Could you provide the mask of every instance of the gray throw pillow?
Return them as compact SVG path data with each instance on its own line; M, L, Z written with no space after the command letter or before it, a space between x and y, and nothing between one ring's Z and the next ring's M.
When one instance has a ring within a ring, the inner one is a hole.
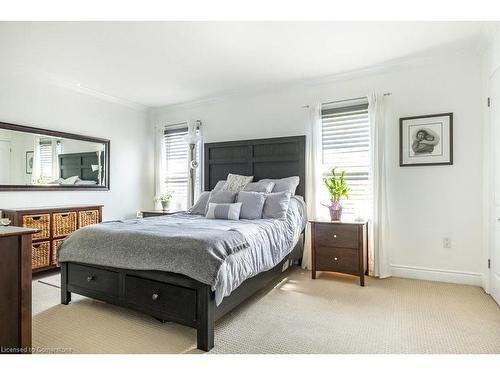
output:
M207 204L210 196L210 192L202 192L199 197L197 201L191 208L188 212L192 214L198 214L205 215L207 208Z
M256 192L245 192L243 191L238 193L237 198L237 202L242 203L240 215L240 218L245 219L259 219L262 217L262 213L264 205L266 198L264 194Z
M217 183L212 190L213 191L219 191L223 189L221 188L225 185L226 181L227 180L221 180L217 182Z
M275 183L271 181L266 181L260 180L262 181L248 183L243 189L243 191L254 192L272 193Z
M234 203L236 198L237 193L229 191L212 191L209 196L209 198L207 204L207 208L209 203Z
M262 218L270 218L279 219L284 217L288 209L290 201L291 195L289 191L282 191L284 192L272 193L266 194L266 198L263 210Z
M264 179L259 181L267 181L265 182L271 181L275 183L274 187L272 191L274 193L278 192L289 191L293 197L295 194L296 189L299 184L300 180L299 176L291 176L293 177L289 177L280 179Z
M229 191L238 192L242 190L245 186L246 185L253 180L253 176L246 176L228 173L226 182L222 188L222 191Z
M240 203L209 203L207 213L205 218L214 219L237 220L239 220L240 212L242 204Z

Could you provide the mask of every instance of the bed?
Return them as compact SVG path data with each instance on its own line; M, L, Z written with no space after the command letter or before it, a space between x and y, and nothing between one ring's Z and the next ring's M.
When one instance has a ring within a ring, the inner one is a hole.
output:
M208 219L181 214L123 222L105 223L98 227L75 232L67 241L80 238L79 244L87 242L87 252L80 252L81 257L65 257L61 257L61 304L69 304L72 292L149 314L162 321L172 321L197 329L197 348L208 352L214 345L214 322L270 282L284 276L291 265L300 262L303 250L303 231L297 232L299 216L305 219L305 208L298 197L293 200L299 214L290 211L282 222L259 220L253 223L243 220L226 228L228 221L214 219L210 225ZM210 190L230 173L254 176L254 180L300 176L300 182L295 194L305 196L305 136L290 137L211 143L204 144L204 190ZM174 238L166 251L175 251L161 259L157 244L168 231L177 228L179 232L191 225L199 228L196 238L187 238L192 246L184 245L182 257L178 256L180 249L175 249ZM245 261L235 261L240 256L255 259L262 253L273 253L274 262L267 261L268 268L260 264L264 271L255 274ZM197 260L195 249L201 242L210 244L210 258ZM108 249L116 248L116 240L130 244L122 248L130 254L120 259ZM241 269L247 269L238 280L231 276L231 268L238 262L244 265ZM257 242L250 240L260 235L271 240L263 241L269 246L255 251ZM274 232L294 231L286 240L272 240L277 237ZM148 248L148 257L132 254L132 249L142 247ZM210 269L217 270L216 279L210 278ZM60 257L64 253L66 244L62 244ZM157 259L148 264L146 258ZM287 221L298 221L293 225ZM247 245L242 245L242 237ZM154 257L156 250L159 257ZM206 264L207 271L202 270Z

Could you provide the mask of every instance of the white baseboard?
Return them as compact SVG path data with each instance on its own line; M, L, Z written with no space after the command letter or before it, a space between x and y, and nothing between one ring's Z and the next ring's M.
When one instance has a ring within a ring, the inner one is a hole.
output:
M392 276L396 277L444 282L478 286L483 286L483 274L463 271L458 271L438 269L391 264Z

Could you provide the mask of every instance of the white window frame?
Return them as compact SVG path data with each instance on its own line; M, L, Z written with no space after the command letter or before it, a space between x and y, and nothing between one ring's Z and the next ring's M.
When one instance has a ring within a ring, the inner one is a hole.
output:
M372 202L373 188L371 183L370 140L371 135L369 126L368 103L366 98L354 99L322 104L321 109L321 141L320 145L321 153L321 186L324 186L323 179L330 174L332 168L337 167L337 172L344 171L346 180L351 190L349 200L343 199L341 203L343 207L343 217L355 219L368 216ZM320 202L329 202L329 196L326 188L320 190Z
M188 162L189 156L189 145L185 142L185 158L186 162L184 167L185 173L185 192L177 192L169 186L168 180L169 178L168 145L166 142L167 133L178 130L185 130L185 134L181 136L187 135L189 122L184 122L164 126L161 135L164 147L163 148L164 151L162 157L163 161L162 165L164 169L162 172L162 180L163 187L162 191L173 191L173 196L170 208L177 210L186 210L188 201L189 191L189 167ZM196 169L195 190L195 200L201 189L201 178L202 156L201 151L202 145L200 141L196 146L195 156L198 161L200 166Z

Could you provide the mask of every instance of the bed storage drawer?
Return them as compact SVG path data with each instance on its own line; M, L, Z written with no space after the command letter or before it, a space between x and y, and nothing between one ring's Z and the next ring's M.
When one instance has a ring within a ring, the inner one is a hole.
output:
M68 283L69 285L100 293L105 293L109 295L118 296L119 292L119 273L99 268L85 266L77 264L69 263L68 266Z
M158 317L166 319L171 318L175 318L187 321L196 321L196 291L192 289L145 279L133 276L126 276L125 281L125 297L128 303L146 308L151 311Z

